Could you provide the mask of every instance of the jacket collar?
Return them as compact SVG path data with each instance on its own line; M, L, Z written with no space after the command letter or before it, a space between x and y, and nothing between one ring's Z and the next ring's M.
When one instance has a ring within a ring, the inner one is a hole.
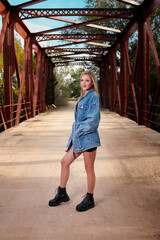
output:
M88 98L93 91L92 89L88 91L81 99L81 100L85 98Z

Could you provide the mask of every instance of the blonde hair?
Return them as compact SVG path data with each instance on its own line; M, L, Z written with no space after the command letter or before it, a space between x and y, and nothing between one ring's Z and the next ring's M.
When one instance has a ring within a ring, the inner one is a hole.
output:
M96 77L93 71L91 70L87 70L81 74L80 79L81 80L83 75L89 75L89 76L93 82L92 88L91 89L93 90L99 95L97 82ZM82 97L83 99L83 97L85 94L84 90L81 88L81 93L79 98L78 101L79 102Z

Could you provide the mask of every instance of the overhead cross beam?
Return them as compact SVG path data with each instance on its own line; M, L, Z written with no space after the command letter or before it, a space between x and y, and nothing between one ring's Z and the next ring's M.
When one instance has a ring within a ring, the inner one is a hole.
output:
M56 28L43 31L34 33L34 36L39 36L39 35L48 33L52 32L61 31L67 29L77 28L79 27L86 26L95 28L103 30L108 31L119 33L121 32L121 31L117 29L109 28L103 26L92 24L94 23L98 23L106 21L108 21L108 17L105 17L92 20L85 22L81 22L73 20L71 20L59 17L49 17L50 19L66 22L73 23L75 24L65 26L63 27Z
M113 34L52 34L48 35L41 35L36 37L36 39L38 42L43 41L58 40L62 40L73 39L71 38L75 39L98 40L115 41L117 40L117 35Z
M97 52L104 52L107 50L104 48L57 48L53 50L52 49L48 50L49 49L45 50L49 53L53 53L53 52L57 53L62 52L87 52L85 53L92 52L90 53Z
M75 58L63 57L63 59L61 58L58 59L60 60L64 60L79 61L100 61L103 59L95 57L91 58L81 57L82 58L79 57ZM52 61L55 61L53 60L57 61L56 57L54 60L54 57L51 57Z
M62 59L69 56L70 57L71 56L80 55L81 58L81 54L85 55L83 54L91 56L92 55L96 57L99 56L101 56L99 52L99 54L91 53L87 53L83 52L85 53L73 53L69 54L57 55L58 56L53 55L49 55L47 56L53 58L58 59L56 58L61 59L62 57Z
M117 0L117 1L127 4L135 6L138 6L140 4L138 2L131 0Z
M108 18L109 20L117 18L131 19L133 16L133 9L128 9L118 8L112 9L108 8L102 9L104 8L90 9L84 8L86 9L20 9L22 10L15 9L14 12L17 13L15 12L19 13L19 16L21 20L27 19L44 17L59 16L85 16L104 17Z
M94 23L103 22L109 19L107 18L103 18L91 20L87 22L82 22L74 20L64 18L60 17L50 17L50 19L52 19L64 22L72 23L75 25L70 25L69 27L73 26L71 27L85 26L97 29L101 29L101 30L114 32L118 33L122 32L118 29L112 28L104 26L93 24Z
M83 41L74 39L65 39L68 41L74 42L71 44L78 44L83 43L81 44L85 43L86 44L99 46L104 47L111 47L111 45L103 43L91 42L90 41L90 40ZM96 41L94 38L92 41Z
M73 43L64 44L62 45L50 46L52 47L47 47L48 51L50 49L54 49L59 47L63 47L70 46L74 44L74 45L77 44L87 44L99 46L104 47L111 47L111 45L99 43L90 42L90 40L81 41L81 40L70 39L66 39L66 41L69 41ZM93 39L92 41L97 41Z

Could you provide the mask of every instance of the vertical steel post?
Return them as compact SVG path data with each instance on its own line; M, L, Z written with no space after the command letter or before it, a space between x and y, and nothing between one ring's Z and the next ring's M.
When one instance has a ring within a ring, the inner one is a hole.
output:
M150 80L149 63L149 39L147 33L147 31L145 25L144 26L144 74L145 72L144 77L144 95L143 99L144 103L144 125L147 126L148 126L149 107L150 95Z
M44 61L44 85L45 91L49 83L49 77L50 79L49 74L49 59L45 54ZM45 105L48 105L48 97L46 94L45 99Z
M156 106L155 106L157 103L160 96L160 65L158 55L154 41L150 25L149 19L146 19L146 27L148 35L150 46L152 51L153 59L154 57L155 67L157 72L158 78L158 84L157 89L155 93L155 95L149 110L148 121L148 127L150 127L151 123L152 116L152 112L155 112L156 110Z
M39 83L41 70L42 53L40 49L39 48L37 55L37 61L36 74L36 78L34 86L33 102L33 118L36 114L36 108L37 104L38 96Z
M138 111L139 115L138 122L139 125L145 124L146 126L146 121L144 121L145 113L147 111L146 106L146 100L147 102L146 95L147 95L146 91L146 87L144 87L147 81L147 56L150 56L148 55L147 54L147 45L146 30L144 22L139 22L138 29Z
M107 106L105 107L109 108L110 104L110 73L109 66L110 68L109 64L109 60L107 56L106 61L106 89L107 87L106 98Z
M112 61L111 59L112 65L112 71L114 86L114 109L116 109L116 100L118 103L118 110L121 115L121 98L120 93L119 82L117 72L116 54L116 52L113 52L112 55Z
M124 114L124 107L126 104L125 91L124 93L125 87L125 82L126 84L125 77L125 58L124 53L125 55L124 47L125 49L124 44L125 43L121 42L120 49L121 58L120 59L120 86L121 102L121 114L119 114L123 116Z
M29 70L28 72L29 66L29 62L27 57L26 70L27 68L25 75L25 97L26 95L25 100L23 97L23 103L25 106L23 107L27 107L28 105L29 101L29 87L30 89L29 82ZM29 109L27 108L27 119L28 117ZM29 48L28 50L28 58L29 56Z
M21 107L23 95L23 92L25 79L27 68L28 51L29 49L30 39L29 37L26 41L25 47L25 51L23 63L23 67L21 76L20 85L18 100L17 112L16 119L16 125L18 125L20 120Z
M104 72L103 77L103 99L104 107L107 108L107 65L106 67L107 64L106 57L103 57L103 74Z
M103 69L103 65L102 67L103 63L102 61L100 64L100 87L99 85L100 89L100 95L101 105L104 106L103 99L103 74L102 73Z
M1 50L3 45L6 33L7 27L7 25L9 17L10 12L9 11L7 12L6 13L3 18L3 22L0 36L0 53L1 55Z
M144 86L143 79L143 75L144 71L143 70L144 65L143 50L144 52L143 39L144 41L143 36L144 25L143 23L139 23L138 28L138 116L138 124L141 125L143 124L143 84Z
M128 117L127 112L129 97L129 71L127 67L127 61L125 49L125 44L122 46L124 46L123 51L124 49L124 62L123 66L124 70L124 114L127 118L127 115ZM128 41L126 41L127 43L128 46Z
M51 78L52 80L53 78L53 74L54 76L53 71L55 66L51 61L50 59L50 75L49 82ZM54 85L53 83L52 96L52 103L55 103L55 97L54 92L55 88L54 90Z
M111 71L110 84L110 108L112 112L114 109L114 69L113 58L113 54L114 53L110 52L110 57L109 55L110 59L110 66L111 70L110 73Z
M45 110L45 87L43 77L43 67L44 57L42 57L41 60L40 76L40 80L39 85L40 86L39 93L39 97L41 109L41 112L44 112Z
M12 80L12 76L15 70L14 53L14 32L13 27L9 28L8 26L7 28L5 38L3 46L3 55L4 73L4 102L7 106L5 110L7 119L5 120L8 122L7 126L9 127L13 126L13 95Z
M29 46L28 59L28 71L29 77L28 75L29 79L28 78L29 82L29 90L28 97L29 105L28 103L29 109L29 118L33 116L33 97L34 81L33 65L32 45L31 42Z
M138 64L137 63L138 59L137 61L138 57L137 59L138 51L138 49L137 49L135 61L135 64L134 69L132 74L131 69L129 58L128 49L128 42L125 42L125 53L127 68L128 74L129 72L129 76L131 87L131 91L134 103L135 115L137 123L138 121L138 108L136 95L134 83L135 82L136 70Z

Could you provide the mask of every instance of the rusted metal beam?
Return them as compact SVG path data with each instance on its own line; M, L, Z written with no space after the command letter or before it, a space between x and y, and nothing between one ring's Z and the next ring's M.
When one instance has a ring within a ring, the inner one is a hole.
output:
M158 84L157 89L155 95L155 96L149 110L148 119L148 127L150 127L152 118L152 112L155 112L156 108L155 105L157 104L160 94L160 65L157 51L155 45L155 44L151 30L150 25L149 19L147 19L145 25L147 30L150 46L152 51L153 59L154 57L155 67L157 72L158 78Z
M142 2L142 4L137 7L136 10L135 15L136 15L135 17L137 18L138 22L139 20L145 22L148 17L153 13L156 8L160 5L160 1L158 0L154 0L150 1L146 0Z
M110 65L108 57L106 57L106 81L107 93L107 97L106 95L107 101L106 99L107 103L107 108L110 108Z
M96 53L101 54L105 54L107 52L106 48L56 48L52 47L54 48L53 51L51 47L49 51L49 49L46 49L46 53L48 54L57 53L63 53L67 52L80 53L89 53L93 54Z
M44 112L45 110L45 87L43 79L43 62L42 60L44 56L41 58L41 65L39 77L39 89L38 93L39 91L38 95L40 106L40 112ZM41 53L42 55L42 52Z
M7 26L8 21L10 12L9 11L4 15L3 20L2 27L0 37L0 53L1 55L1 51L5 37Z
M82 22L66 18L59 17L55 17L55 16L53 17L48 17L51 19L60 21L65 22L71 23L74 24L85 24L86 27L95 28L93 29L98 29L102 30L107 31L118 33L122 32L118 29L108 27L100 25L92 24L95 23L97 22L96 21L101 22L105 21L107 19L103 18L98 19L100 20L96 19L90 21L95 21L95 22ZM73 26L72 24L71 26Z
M18 60L15 47L15 43L14 45L14 49L15 63L16 75L17 77L18 83L19 89L20 87L21 77L19 67ZM28 115L26 107L26 105L25 101L24 96L22 96L22 100L25 111L26 117L26 119L28 119ZM25 83L26 88L24 89L27 89L27 84L28 84L27 79L26 77L26 85ZM27 90L26 91L26 99L27 97Z
M103 100L103 69L104 63L102 61L99 63L100 75L99 87L100 91L100 97L101 105L103 106L104 105Z
M17 11L19 14L20 19L23 20L27 19L44 17L57 16L85 16L104 17L108 18L109 20L117 18L131 19L133 16L133 11L132 9L114 8L115 9L105 8L106 9L101 8L91 9L87 8L83 9L84 8L78 9L79 8L68 9L63 8L65 9L60 8L62 9L32 9L14 10L15 14Z
M55 40L59 40L76 39L84 39L88 40L87 39L91 41L94 40L101 40L112 41L116 41L117 39L117 34L81 34L75 33L77 34L44 34L36 37L36 39L38 42L43 41Z
M68 41L79 44L81 43L85 43L86 44L98 46L103 47L111 47L111 45L104 43L94 42L98 40L93 39L92 41L88 40L86 40L82 42L80 41L82 40L72 39L66 39L66 41Z
M56 55L58 56L52 55L48 55L49 58L53 58L57 59L60 58L60 59L65 57L79 55L79 57L83 57L83 54L85 54L84 58L85 57L88 57L85 55L87 55L92 56L93 54L93 58L95 56L96 57L100 57L102 56L98 53L94 54L96 53L89 53L84 52L80 53L70 53L72 54L65 53L62 55Z
M143 81L144 85L143 96L143 112L144 110L143 117L144 118L143 121L145 126L148 126L148 115L149 109L150 97L149 99L150 91L150 80L149 63L149 41L146 28L144 23L144 35L143 33L144 42L143 46L144 46L143 56L144 60L144 65L143 69L144 73Z
M117 1L127 4L134 6L138 6L140 4L138 2L131 0L117 0Z
M3 109L1 103L0 105L0 114L2 119L3 125L5 130L7 130L7 126L3 113Z
M145 73L143 68L145 67L144 64L144 23L139 23L138 32L138 116L138 123L139 125L143 125L144 121L143 120L143 115L144 113L143 108L143 104L144 86L144 78Z
M9 127L13 126L13 97L12 80L12 76L15 70L14 54L14 32L13 27L9 28L7 27L5 38L3 46L3 55L4 73L4 101L7 106L5 110L6 116L6 121L8 122L7 127Z
M128 42L129 41L125 42L125 55L126 59L127 67L129 73L129 77L131 86L131 91L134 103L134 107L135 111L136 122L138 122L138 106L137 101L135 88L134 83L136 69L137 63L138 47L137 49L135 61L135 64L134 69L132 74L130 63L128 51Z
M38 50L37 57L37 62L36 73L36 77L34 87L33 102L33 118L36 114L36 109L38 97L38 93L39 83L41 70L42 64L42 54L41 50Z
M127 98L126 100L125 95L125 94L124 90L126 86L125 87L126 82L125 75L125 49L124 42L121 42L120 49L120 56L121 54L120 61L120 75L119 86L121 97L121 113L122 117L124 114L124 105L126 105Z
M113 56L111 55L111 51L109 56L110 62L110 67L111 71L110 82L110 110L113 111L114 109L114 89L115 87L114 88L115 79L114 81L115 76L114 65L113 60Z
M105 55L103 58L104 65L104 69L103 84L103 103L105 108L107 108L107 86L108 88L107 79L107 59Z
M96 57L92 58L83 57L79 58L81 57L74 58L64 57L63 58L59 58L59 61L64 60L80 61L99 61L103 60L99 57L100 58ZM54 60L54 57L51 57L52 61L55 61L53 60L58 61L58 60L56 57Z
M29 117L32 117L33 115L33 99L34 83L34 78L33 63L32 47L32 44L29 45L28 60L28 64L29 80L29 98L30 106Z
M16 120L15 124L18 125L20 120L20 117L21 107L23 95L24 83L26 73L27 67L28 51L29 50L30 38L29 38L26 40L25 51L23 63L23 67L21 76L20 85L18 100L17 112L16 116Z
M117 66L116 53L113 53L113 57L112 55L113 59L114 69L114 73L115 79L114 77L116 89L117 94L117 98L118 102L119 110L120 115L124 115L122 114L121 99L120 90L119 81L117 73Z
M10 9L11 7L11 6L7 0L1 0L1 2L5 7L6 9Z
M85 43L86 44L90 42L90 40L80 41L81 40L77 41L79 40L75 40L77 42L74 42L66 44L58 45L50 47L47 47L48 50L56 48L69 46L74 45L81 44ZM75 39L70 40L72 39L68 39L65 41L75 41L73 40ZM95 41L97 40L92 40L92 42ZM108 46L106 43L106 48ZM96 43L95 44L96 46Z
M147 19L145 24L147 31L149 39L150 45L152 52L152 53L154 60L157 73L158 77L159 85L160 83L160 65L157 51L155 45L151 29L149 19Z
M160 1L158 0L153 0L151 1L143 1L143 3L132 10L133 12L133 16L126 26L125 26L123 30L119 35L119 40L115 43L112 46L112 50L113 48L115 52L118 47L117 46L123 37L124 40L128 40L128 39L138 28L138 23L139 21L143 22L143 21L145 22L146 20L156 8L160 5Z
M0 2L0 13L2 16L5 12L6 8L5 6L2 2L1 0Z
M49 62L50 60L45 54L44 59L44 86L45 90L47 86L48 86L50 78L49 75ZM48 105L48 96L46 93L45 100L45 104Z
M61 30L76 28L89 25L94 23L98 23L106 21L108 21L108 16L107 18L105 17L103 18L102 18L91 20L86 22L82 22L71 25L69 25L62 27L51 29L44 31L34 33L34 36L39 36L39 35L48 33L58 31L63 31ZM118 30L116 31L115 29L115 32L118 32ZM52 18L51 16L50 18ZM97 26L99 26L98 24Z

